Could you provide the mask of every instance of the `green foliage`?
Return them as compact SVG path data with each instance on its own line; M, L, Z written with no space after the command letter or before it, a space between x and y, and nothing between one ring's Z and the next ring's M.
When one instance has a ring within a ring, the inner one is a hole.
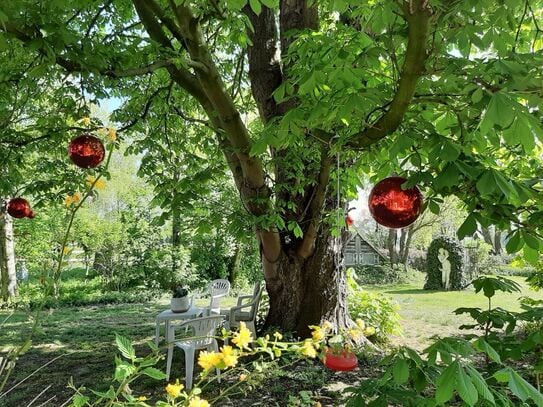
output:
M410 267L406 270L404 266L399 264L390 265L388 264L383 264L381 265L376 265L358 266L354 267L357 282L362 285L372 285L393 284L410 283L416 281L420 278L420 273L416 270Z
M441 264L438 258L439 249L443 248L449 252L448 259L451 265L450 278L450 290L461 290L465 288L467 283L464 273L463 264L463 249L460 243L456 239L445 236L441 236L433 240L428 249L426 261L426 282L423 289L434 290L438 290L443 289L442 280Z
M543 337L540 330L536 331L525 337L514 335L513 330L518 321L529 322L541 317L543 310L539 301L523 301L523 312L515 313L500 309L490 309L487 313L477 309L458 309L457 313L468 312L478 323L470 328L478 326L484 330L484 336L468 335L464 338L456 337L439 338L420 354L404 346L382 360L384 372L378 378L365 380L357 387L348 388L349 397L346 406L398 405L407 406L436 406L450 403L454 404L461 403L468 406L518 406L521 402L543 407L543 396L526 378L524 372L517 371L509 361L530 358L543 344ZM490 300L496 291L512 292L518 289L515 283L501 278L482 277L474 281L476 292L482 291ZM485 359L487 363L481 363L481 358Z
M357 290L349 294L347 302L350 316L354 319L362 319L366 325L375 329L375 334L369 338L380 342L387 342L390 335L398 335L401 333L400 320L400 315L398 314L399 306L390 298L380 293L373 293L362 290Z

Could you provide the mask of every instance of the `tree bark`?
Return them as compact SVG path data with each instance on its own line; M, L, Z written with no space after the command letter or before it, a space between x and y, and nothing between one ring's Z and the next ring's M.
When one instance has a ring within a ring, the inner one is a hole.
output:
M230 281L231 285L235 285L237 279L239 275L239 270L241 262L242 256L243 248L242 244L238 243L236 246L234 257L230 268L229 273L228 280Z
M14 298L17 294L16 260L15 259L14 243L13 224L11 217L7 215L3 209L0 212L0 294L3 301L6 302Z
M393 265L397 263L396 245L397 235L397 230L395 229L389 229L387 243L387 245L389 253L389 257L391 264L392 265Z
M494 239L494 254L499 255L501 254L503 249L502 247L502 243L501 239L502 233L500 229L495 228Z
M343 267L337 267L334 241L328 228L322 227L318 236L312 255L304 259L292 253L282 252L280 257L274 265L278 277L274 279L266 279L266 285L270 301L270 309L266 322L267 327L278 327L284 330L295 332L302 337L310 336L310 325L318 324L325 320L332 322L338 327L344 327L348 325L348 315L346 299L347 291L346 279Z

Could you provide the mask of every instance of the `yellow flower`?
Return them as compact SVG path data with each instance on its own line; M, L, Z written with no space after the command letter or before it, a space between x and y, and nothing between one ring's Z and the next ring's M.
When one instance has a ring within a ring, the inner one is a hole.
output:
M375 328L371 326L367 326L364 331L364 335L367 337L369 337L375 334Z
M273 336L277 339L275 340L279 340L279 341L283 339L283 335L279 332L274 332Z
M240 374L239 379L239 381L245 381L247 378L248 377L247 374Z
M250 330L246 328L246 326L244 322L240 322L240 330L234 334L232 341L234 343L241 349L243 348L247 348L248 346L252 341L252 334Z
M322 341L325 337L326 336L324 331L321 327L315 326L313 331L312 332L312 336L313 340L318 341L318 342Z
M90 117L85 117L81 119L81 122L84 124L82 125L89 126L91 124L91 120Z
M64 247L63 250L63 254L66 255L70 252L70 249L68 247Z
M108 128L108 130L107 137L110 142L114 142L116 140L117 136L117 134L116 129L112 128Z
M209 402L203 399L200 399L199 396L194 396L190 401L188 405L188 407L208 407L210 406Z
M175 384L171 384L171 383L166 386L165 389L169 396L173 398L175 398L179 397L184 387L183 384L179 384L179 379L177 379Z
M100 190L105 188L105 181L101 179L100 178L97 182L95 177L89 175L86 179L86 184L89 188L92 187L93 183L96 181L95 185L94 183L94 188L96 189L100 189Z
M333 328L333 324L331 322L327 321L323 321L321 325L321 328L326 331L334 329Z
M228 367L232 367L236 365L238 360L238 358L234 350L231 346L225 346L221 348L221 352L222 360L223 361L225 366Z
M79 192L76 192L75 194L71 196L67 196L64 201L64 205L67 207L69 207L73 205L73 204L77 204L81 199L81 196Z
M357 326L359 329L364 330L365 328L365 323L362 319L358 318L357 318L355 322Z
M356 328L352 328L347 331L347 332L350 337L354 340L356 341L357 340L362 336L364 335L364 331Z
M199 356L198 360L198 364L205 370L208 370L213 368L221 362L222 358L222 357L221 353L202 351Z
M139 401L146 401L148 398L145 396L140 396L136 399Z
M317 355L317 353L313 345L310 340L306 340L303 344L301 350L301 352L302 354L311 358L315 358Z

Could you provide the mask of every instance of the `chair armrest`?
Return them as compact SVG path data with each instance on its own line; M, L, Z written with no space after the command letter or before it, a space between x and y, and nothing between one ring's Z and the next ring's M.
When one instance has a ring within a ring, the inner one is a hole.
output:
M254 301L251 301L250 303L242 305L238 305L231 308L230 307L229 313L229 317L230 323L231 323L235 322L235 318L236 312L241 310L245 308L250 308L254 305Z
M238 296L237 303L238 306L242 305L243 301L247 300L248 299L253 299L253 296L251 295L244 295L242 296Z

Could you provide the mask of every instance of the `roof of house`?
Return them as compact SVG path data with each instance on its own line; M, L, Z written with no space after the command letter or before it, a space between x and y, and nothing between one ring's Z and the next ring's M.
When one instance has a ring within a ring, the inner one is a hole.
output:
M388 260L388 258L365 237L364 238L363 234L354 226L350 228L350 236L345 243L345 246L352 240L357 236L359 236L361 240L365 243L384 260Z

